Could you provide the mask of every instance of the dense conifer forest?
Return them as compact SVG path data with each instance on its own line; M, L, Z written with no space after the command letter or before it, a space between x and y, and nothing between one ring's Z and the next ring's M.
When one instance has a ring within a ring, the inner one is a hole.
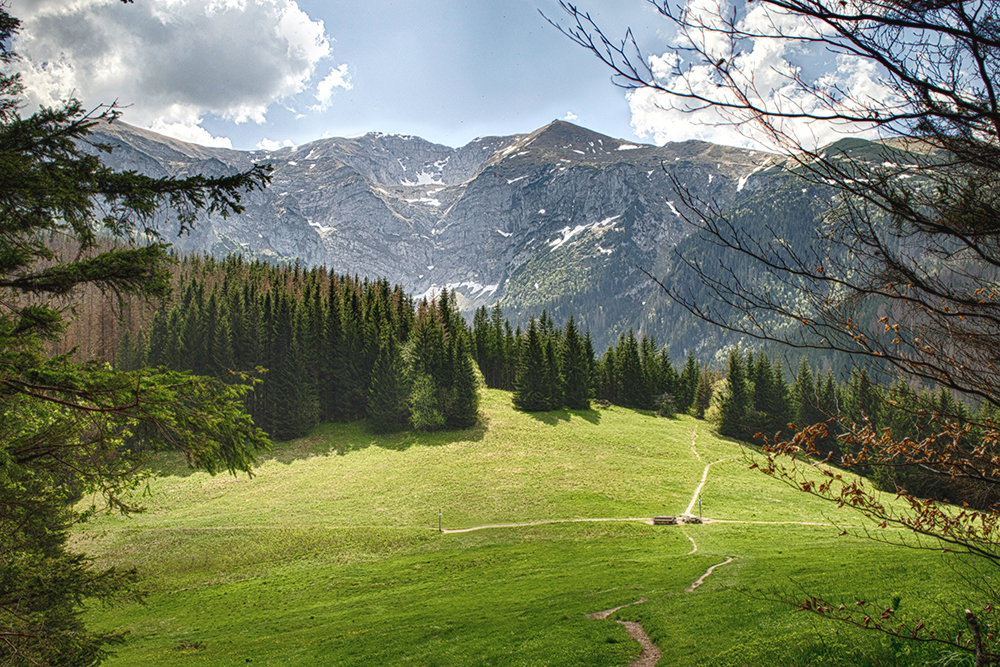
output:
M589 330L580 332L572 315L559 324L545 311L530 319L525 330L512 327L499 304L476 310L469 325L460 313L454 291L417 301L389 282L334 274L323 267L277 266L233 256L223 260L197 256L178 258L173 296L157 304L124 303L117 317L89 308L70 340L127 370L154 366L224 377L231 371L259 370L260 382L245 401L254 421L278 441L301 436L318 423L366 419L375 431L452 429L473 426L478 418L478 386L510 390L515 408L526 411L589 409L594 403L654 411L667 418L681 412L716 423L722 434L751 443L790 430L790 425L827 424L819 442L834 463L852 453L842 448L837 417L916 440L933 432L941 415L964 414L983 424L991 414L974 414L947 391L916 388L903 382L881 386L863 369L848 374L830 367L820 373L803 357L792 371L785 359L771 358L766 352L729 349L725 368L712 366L717 352L704 361L691 353L676 367L668 352L653 337L627 330L598 357ZM870 472L881 487L980 505L976 491L954 489L912 465Z
M261 381L248 398L246 407L256 423L278 441L302 436L320 421L344 421L367 418L377 430L460 428L476 423L478 409L476 388L479 381L470 350L469 329L447 291L434 300L417 302L384 280L373 281L332 274L321 267L305 270L298 266L275 266L234 256L219 262L209 257L188 257L180 261L173 298L158 305L148 320L123 329L116 362L123 369L157 366L190 370L201 375L224 376L230 369L259 370Z

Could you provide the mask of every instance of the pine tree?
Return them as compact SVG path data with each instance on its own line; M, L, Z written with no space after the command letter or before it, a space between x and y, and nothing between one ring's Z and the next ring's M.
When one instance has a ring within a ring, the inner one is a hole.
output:
M704 419L705 413L711 404L713 393L714 378L712 372L707 368L702 368L698 380L693 408L695 416L699 419Z
M598 361L596 358L590 330L589 326L584 335L583 344L584 342L584 352L589 368L589 383L590 391L589 396L594 397L598 383Z
M543 388L544 400L547 410L557 410L563 408L564 398L563 376L561 372L560 355L557 350L559 346L557 338L549 337L543 343L545 363L543 371Z
M392 432L405 428L409 420L409 411L406 403L409 393L400 345L393 328L385 328L382 333L378 356L372 372L372 380L369 392L367 417L372 429L377 432Z
M204 368L201 373L216 376L221 376L234 369L235 361L232 343L231 331L227 312L216 291L213 290L205 307L202 320L204 329L203 344L206 348L201 356L204 361Z
M765 354L761 353L756 358L753 391L753 403L756 413L756 419L753 425L755 432L759 431L770 437L779 431L785 430L790 418L788 400L788 389L779 368L771 365L770 361Z
M250 471L256 457L269 443L241 409L241 397L248 388L245 377L231 386L211 379L162 369L120 370L101 363L75 362L70 356L49 354L46 344L63 338L64 313L86 284L126 298L164 299L169 292L171 256L152 226L155 211L178 210L181 229L186 229L199 209L222 215L242 210L238 202L244 190L260 187L269 179L263 167L221 179L194 176L186 179L152 178L132 172L116 172L104 166L87 137L98 123L111 122L118 116L114 107L88 115L76 101L21 116L23 86L8 68L15 55L8 51L20 23L0 7L0 222L0 369L0 567L0 663L15 665L97 665L107 656L107 647L122 640L122 632L89 630L80 611L88 600L114 602L136 582L136 571L101 570L67 544L68 528L81 519L75 502L84 495L104 496L111 507L134 510L127 500L140 483L134 472L143 467L152 453L172 446L183 450L192 465L208 471ZM47 244L56 237L76 246L62 257ZM156 354L165 358L176 352L165 344ZM108 250L107 236L118 242Z
M342 283L333 275L327 287L327 294L323 334L324 339L318 364L318 391L320 399L320 408L323 419L331 421L343 421L349 418L349 408L347 404L348 355L350 351L346 338L343 316L343 295L341 289Z
M654 407L656 397L661 394L662 390L658 391L663 383L662 370L657 357L657 349L655 337L643 335L640 341L640 357L643 379L643 409L650 409Z
M881 419L881 399L878 394L877 388L872 384L866 370L862 368L855 371L852 375L848 390L849 394L849 418L858 423L866 420L877 433L880 429Z
M693 352L689 352L684 369L682 371L679 378L677 394L677 409L681 412L689 412L694 405L701 372L698 364L694 357Z
M751 423L752 403L750 391L742 358L738 349L734 348L730 353L728 361L727 376L728 393L721 404L721 421L719 429L720 434L736 438L747 438L747 426Z
M453 365L455 369L455 381L453 387L454 399L451 412L447 417L447 422L450 427L457 428L468 428L475 425L479 417L479 382L476 372L475 362L472 357L467 336L460 336L454 349L455 360Z
M563 377L565 389L564 400L567 407L578 410L590 408L590 362L586 357L586 350L577 330L573 316L570 316L565 328L564 335Z
M819 408L818 394L811 370L806 360L803 357L793 385L792 392L796 422L797 426L818 424L826 419Z
M544 373L546 366L545 352L537 321L532 317L529 321L528 332L521 338L513 398L513 404L516 409L524 411L543 411L549 409L547 393L545 387Z
M609 346L599 363L598 368L597 394L599 399L615 404L619 403L621 391L620 384L620 375L618 369L618 363L615 350L613 346Z
M647 408L652 401L646 384L639 353L639 347L633 330L629 329L628 333L620 336L615 356L617 361L618 383L621 388L620 405L632 408Z

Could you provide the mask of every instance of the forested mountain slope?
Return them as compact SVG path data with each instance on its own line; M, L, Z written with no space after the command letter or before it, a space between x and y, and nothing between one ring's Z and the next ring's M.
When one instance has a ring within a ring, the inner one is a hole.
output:
M335 272L389 280L417 297L447 287L458 290L463 311L499 301L515 326L546 309L560 322L573 313L581 330L591 330L596 349L602 350L630 326L669 344L671 355L678 359L691 350L719 349L733 339L692 319L638 269L645 268L669 285L693 280L680 266L678 253L713 267L725 258L682 217L697 218L681 199L677 185L700 203L712 202L746 229L780 229L794 243L809 243L829 206L830 194L821 186L806 188L787 172L774 155L693 141L654 147L615 139L557 120L530 134L478 139L456 150L414 137L371 133L355 138L333 138L273 151L235 151L187 144L120 123L100 128L96 139L115 147L107 159L113 167L158 175L223 174L263 161L275 166L272 186L250 197L241 216L201 219L191 234L175 239L180 249L221 255L233 252L280 262L299 260L306 266L325 265ZM709 296L692 284L695 297Z

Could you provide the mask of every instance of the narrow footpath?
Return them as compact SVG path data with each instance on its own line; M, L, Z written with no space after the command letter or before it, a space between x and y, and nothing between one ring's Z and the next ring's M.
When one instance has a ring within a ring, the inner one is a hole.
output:
M639 623L624 621L615 621L624 626L629 635L641 645L640 656L627 667L656 667L662 653L651 640ZM706 464L701 480L694 493L684 515L690 516L706 482L710 468L725 459ZM729 557L725 561L713 565L684 591L690 593L697 589L716 569L734 561L735 557ZM645 597L635 602L588 615L587 618L597 620L605 620L612 614L624 608L648 602ZM697 431L697 425L692 433L691 449L697 461L702 461L696 447ZM685 555L692 555L698 551L698 546L694 539L685 531L685 535L692 544L692 550Z
M589 522L641 522L653 525L653 518L596 518L552 519L512 523L492 524L456 529L441 529L441 533L448 534L465 533L488 529L515 528L549 524ZM624 626L629 635L639 643L642 649L638 658L627 667L656 667L662 653L652 642L639 623L624 621L615 621ZM702 519L703 523L759 524L766 525L788 524L814 526L827 526L831 524L812 522L784 521L756 521L713 519ZM710 469L715 465L727 459L720 459L705 465L701 479L694 492L683 516L691 517L701 493L707 481ZM688 593L694 592L718 568L734 562L735 557L729 557L723 561L712 566L684 591ZM611 609L587 615L589 619L604 620L614 613L626 607L646 603L647 599L643 598L634 602ZM696 447L698 432L696 425L691 435L691 451L696 460L704 462ZM692 549L685 555L694 555L699 549L695 540L681 525L684 534L691 543Z

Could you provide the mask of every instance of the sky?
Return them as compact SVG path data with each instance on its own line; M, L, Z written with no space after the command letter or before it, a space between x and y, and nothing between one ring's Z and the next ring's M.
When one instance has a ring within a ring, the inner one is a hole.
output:
M372 131L415 135L456 148L480 136L528 133L559 118L617 138L657 144L694 138L735 145L750 145L754 142L732 127L717 126L711 113L686 114L664 109L660 99L649 91L626 91L611 82L611 71L587 51L558 32L543 16L565 23L570 19L554 0L367 0L363 3L340 0L137 0L131 5L112 0L9 0L8 11L23 22L13 45L27 90L28 111L74 96L90 107L115 102L123 107L123 121L191 142L247 150L276 148L333 136L348 137ZM677 41L668 24L646 0L578 0L579 9L589 11L610 37L621 38L630 27L656 72L668 78L666 47ZM878 92L873 72L858 71L858 66L761 44L747 64L773 76L799 57L820 76L837 76ZM687 0L692 9L725 7L727 0ZM769 94L782 95L782 80L775 80ZM825 127L818 132L824 140L831 134Z

